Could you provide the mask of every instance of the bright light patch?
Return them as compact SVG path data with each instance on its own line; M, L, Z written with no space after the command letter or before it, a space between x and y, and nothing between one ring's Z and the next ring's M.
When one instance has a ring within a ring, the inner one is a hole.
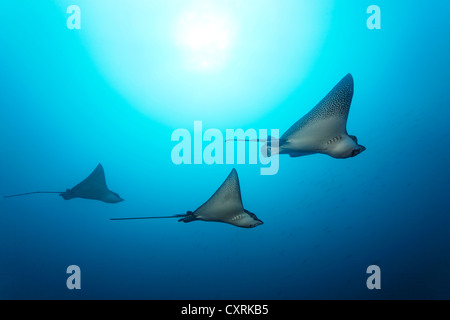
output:
M129 106L138 110L152 119L173 126L186 126L196 120L201 120L210 125L240 126L256 120L279 106L304 81L319 54L327 32L333 0L312 1L308 0L283 1L275 0L172 0L168 1L134 0L76 0L83 10L83 39L100 73L120 95L126 99Z
M215 12L208 8L203 8L187 12L182 15L177 24L176 33L176 40L178 47L182 50L187 69L206 70L210 70L218 68L225 64L232 44L235 27L231 19L223 13Z

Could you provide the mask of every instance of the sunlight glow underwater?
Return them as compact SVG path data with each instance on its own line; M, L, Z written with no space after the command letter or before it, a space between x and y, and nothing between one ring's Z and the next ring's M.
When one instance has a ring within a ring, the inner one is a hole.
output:
M196 10L184 14L179 20L176 31L177 43L180 47L180 50L185 50L188 58L185 66L193 71L209 71L216 70L225 64L233 39L235 26L229 17L213 12L204 10L200 11Z
M173 126L182 125L195 120L212 121L216 125L237 121L241 123L263 116L284 100L301 82L307 75L324 40L329 23L326 12L332 5L332 1L322 1L318 3L303 1L288 2L266 1L262 4L257 1L173 1L162 4L156 1L135 1L131 8L126 1L119 1L110 6L103 1L87 2L91 13L83 22L86 37L91 54L101 73L122 96L134 107L158 121Z

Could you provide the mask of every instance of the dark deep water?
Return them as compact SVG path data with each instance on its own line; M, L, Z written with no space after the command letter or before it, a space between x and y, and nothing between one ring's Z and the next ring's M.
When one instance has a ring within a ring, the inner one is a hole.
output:
M126 200L116 205L80 199L65 201L56 195L38 195L0 200L0 299L450 299L449 120L449 28L445 19L450 6L448 1L361 1L249 1L211 2L204 16L193 13L183 30L189 30L189 20L213 32L192 39L182 33L182 44L174 45L172 22L186 11L204 8L207 1L134 2L126 6L124 1L72 1L81 8L81 31L66 28L67 5L57 1L4 1L0 6L1 74L0 107L0 195L44 190L63 191L84 179L100 161L105 169L108 186ZM173 130L183 127L193 133L194 120L203 120L203 129L279 129L281 134L315 105L349 71L355 79L355 92L347 127L368 150L353 159L338 160L321 154L298 158L280 157L279 172L272 176L260 176L260 165L175 165L171 159ZM253 229L241 229L227 224L200 222L184 224L172 219L116 222L108 218L177 214L196 209L212 195L234 166L238 170L245 209L255 213L265 224ZM81 269L81 290L66 289L66 267L77 264ZM381 270L381 290L367 290L367 266L378 265ZM374 4L381 8L381 30L367 29L367 6Z

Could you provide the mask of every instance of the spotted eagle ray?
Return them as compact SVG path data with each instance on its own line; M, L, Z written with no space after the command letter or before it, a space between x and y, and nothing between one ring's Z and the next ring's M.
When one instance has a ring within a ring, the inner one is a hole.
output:
M243 206L237 170L233 169L225 181L213 195L210 199L193 212L188 210L186 214L179 214L170 216L154 217L122 218L116 218L110 220L129 220L150 219L173 218L180 218L178 222L206 221L227 223L238 227L247 228L254 228L264 223L256 217L256 215L243 208Z
M358 139L354 136L347 133L347 121L354 91L354 81L351 74L347 74L328 94L325 98L318 103L313 109L294 124L279 139L269 136L268 139L246 139L244 140L234 139L234 141L247 141L266 142L261 149L262 156L269 157L276 154L287 154L291 157L299 157L318 153L322 154L326 154L334 158L342 159L354 157L366 150L364 146L358 144Z
M105 173L102 165L99 163L95 170L84 180L71 189L67 189L65 192L47 191L40 191L32 192L21 194L6 196L3 198L7 198L23 196L34 194L59 194L64 200L68 200L76 198L88 199L102 201L108 203L116 203L124 201L118 194L114 192L109 190L106 184Z
M349 135L347 132L346 126L354 91L354 81L351 74L347 74L328 94L325 98L318 103L313 109L299 120L285 132L279 140L278 148L271 148L271 139L269 139L262 149L263 155L270 156L274 154L288 154L292 157L298 157L317 153L326 154L334 158L344 159L356 156L367 149L363 146L358 144L357 136Z

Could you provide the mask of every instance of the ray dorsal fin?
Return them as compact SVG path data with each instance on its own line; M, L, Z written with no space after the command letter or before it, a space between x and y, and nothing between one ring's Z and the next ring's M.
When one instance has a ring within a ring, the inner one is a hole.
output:
M90 199L100 200L104 198L110 191L107 186L103 166L100 163L95 169L88 177L71 189L70 189L63 194L62 195L66 200L70 198L77 197L81 198Z
M312 109L310 113L312 117L317 118L321 118L338 117L343 118L347 120L353 96L354 90L354 82L353 78L351 74L347 74L327 95L324 99L321 100L317 106Z
M209 216L212 216L219 211L221 211L227 208L231 208L235 210L243 210L243 207L238 175L236 169L233 169L229 175L223 183L215 193L201 206L196 210L195 209L194 215L205 219Z
M81 188L94 186L107 189L106 180L104 171L103 166L99 163L97 167L94 170L88 177L73 188L71 189L73 190L77 188Z
M309 127L313 126L322 121L330 119L334 119L332 124L334 128L332 128L334 131L342 133L347 133L346 128L347 121L352 100L354 91L354 81L351 74L347 74L313 109L298 121L282 136L281 140L289 140L289 138L303 129Z

